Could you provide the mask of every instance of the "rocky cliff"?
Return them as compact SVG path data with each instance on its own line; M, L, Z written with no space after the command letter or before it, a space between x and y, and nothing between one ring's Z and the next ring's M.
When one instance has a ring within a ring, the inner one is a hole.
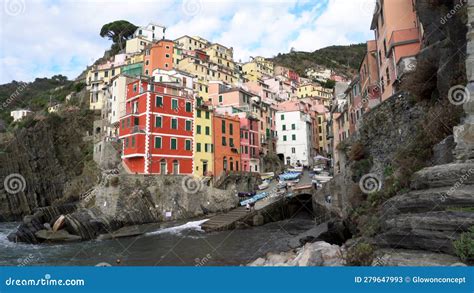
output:
M26 215L32 214L36 208L54 205L78 199L80 194L93 186L97 179L97 173L92 162L92 144L84 139L87 131L91 129L92 113L86 111L74 110L62 115L48 115L25 121L23 125L10 134L3 134L0 144L0 201L0 221L16 221L22 219Z

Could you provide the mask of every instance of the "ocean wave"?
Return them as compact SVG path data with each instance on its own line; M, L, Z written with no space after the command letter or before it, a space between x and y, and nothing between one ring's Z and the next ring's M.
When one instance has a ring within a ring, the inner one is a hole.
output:
M187 230L202 231L200 226L205 222L209 220L208 219L204 219L206 220L192 221L182 225L166 228L151 232L144 234L147 235L158 235L167 233L174 234L179 234L183 231Z

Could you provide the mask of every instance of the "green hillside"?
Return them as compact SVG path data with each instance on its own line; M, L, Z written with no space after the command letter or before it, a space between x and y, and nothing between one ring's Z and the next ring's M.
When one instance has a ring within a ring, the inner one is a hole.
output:
M366 46L365 42L360 44L357 44L345 46L332 46L317 50L313 52L299 52L295 51L283 54L280 53L272 59L277 65L279 65L291 68L296 71L301 75L304 76L305 69L314 67L321 66L331 69L340 74L347 75L349 76L355 73L361 62L366 50Z

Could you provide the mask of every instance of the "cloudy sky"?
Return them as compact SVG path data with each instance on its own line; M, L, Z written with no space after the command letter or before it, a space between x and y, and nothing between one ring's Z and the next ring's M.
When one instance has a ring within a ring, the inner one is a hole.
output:
M216 0L212 1L202 0L75 0L0 0L0 84L15 80L30 81L37 77L49 77L55 74L62 74L74 79L87 65L103 55L103 51L110 47L110 41L100 38L99 32L102 25L111 21L123 19L138 25L145 25L151 21L167 26L167 38L174 39L184 34L201 36L211 41L233 47L236 60L246 61L251 56L260 55L270 57L280 52L287 52L292 48L302 51L311 51L331 45L342 45L361 42L374 37L369 28L375 0Z

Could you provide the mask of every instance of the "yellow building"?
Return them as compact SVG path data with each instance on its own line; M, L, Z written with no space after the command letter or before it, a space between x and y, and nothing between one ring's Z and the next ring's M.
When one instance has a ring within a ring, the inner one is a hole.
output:
M236 68L233 59L233 50L232 48L228 48L217 43L215 43L204 49L204 52L209 56L209 60L213 63L217 64L219 66L223 67L229 71L234 72Z
M178 65L178 69L197 76L198 82L202 82L201 83L213 80L218 80L230 84L236 83L238 80L236 76L231 72L213 63L204 62L197 58L193 57L187 57L180 61Z
M253 58L252 61L246 63L242 65L242 71L244 75L244 78L250 81L258 81L264 78L268 77L272 77L274 73L274 66L273 62L269 61L263 57L258 56Z
M309 84L303 84L298 87L296 91L296 94L299 99L312 97L310 98L315 98L321 101L321 102L324 106L328 107L331 105L331 101L333 96L333 91L334 90L325 88L317 84L311 83L307 83Z
M86 78L88 90L90 91L90 102L89 109L94 110L101 110L103 107L107 97L108 92L108 88L111 79L121 73L121 66L114 67L109 64L103 65L97 65L93 66L88 72Z
M194 175L198 177L209 176L213 175L212 172L214 167L213 156L214 149L213 140L213 110L211 105L198 98L196 105L195 115L194 140L195 145L194 148Z
M127 40L126 43L126 51L124 51L128 54L139 53L143 51L145 47L151 43L151 42L143 37L135 37L135 38Z

